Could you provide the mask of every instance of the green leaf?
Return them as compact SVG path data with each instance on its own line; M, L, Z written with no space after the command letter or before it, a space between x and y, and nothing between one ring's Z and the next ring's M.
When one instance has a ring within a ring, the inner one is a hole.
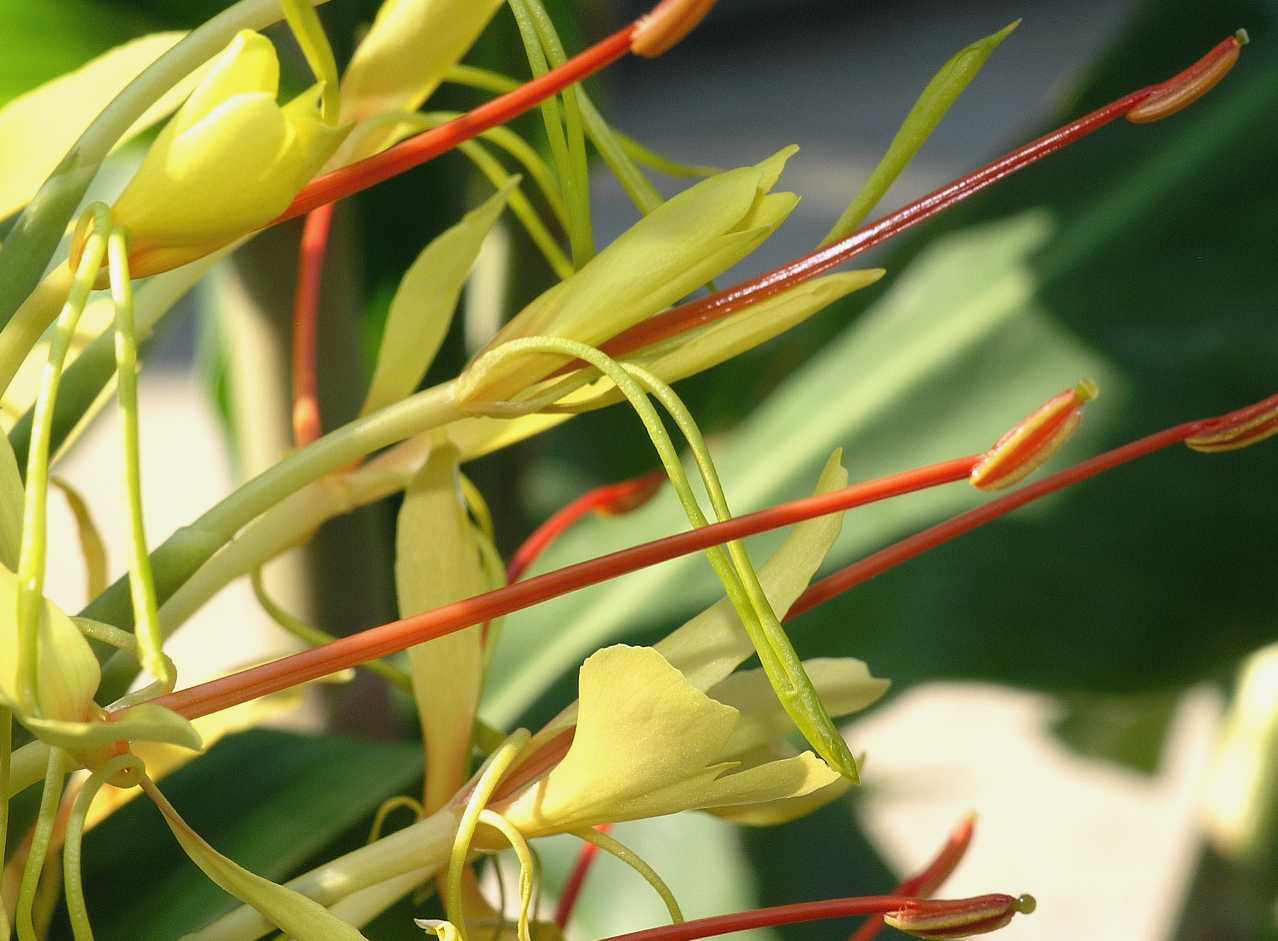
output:
M1003 29L963 48L945 63L924 89L906 117L884 156L850 204L820 244L827 245L853 232L879 202L943 119L951 107L980 71L992 53L1020 23L1018 19Z
M417 389L447 334L463 288L485 239L505 207L510 194L519 181L516 176L481 205L428 244L405 274L392 301L369 390L361 414L366 414L405 398Z
M231 859L271 880L287 878L333 841L371 815L384 798L411 788L420 774L420 750L416 747L359 742L333 737L318 739L280 732L256 730L224 738L204 756L162 781L163 792L182 810L189 824ZM237 906L234 900L214 885L187 859L148 800L134 800L86 835L83 865L88 907L99 941L134 941L139 938L177 938Z

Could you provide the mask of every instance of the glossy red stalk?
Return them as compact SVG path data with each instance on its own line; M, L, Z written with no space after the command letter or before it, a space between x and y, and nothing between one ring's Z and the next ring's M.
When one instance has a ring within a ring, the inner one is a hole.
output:
M290 205L270 226L307 213L318 207L350 196L432 160L489 129L512 120L558 92L589 77L630 52L632 40L637 24L632 23L556 68L508 93L500 96L445 124L410 138L376 155L318 177L306 185Z
M840 240L753 279L657 315L618 335L600 348L615 358L726 316L775 295L846 262L972 196L1009 175L1084 138L1120 118L1130 115L1152 98L1162 101L1178 89L1191 84L1198 93L1178 106L1184 107L1212 86L1202 87L1201 76L1209 72L1217 83L1237 58L1242 41L1230 36L1186 70L1165 82L1142 88L1029 143L962 178L944 186Z
M588 560L408 618L375 627L312 649L155 699L156 703L193 718L315 679L585 587L719 544L887 498L965 479L980 455L974 455L912 470L774 507Z
M658 470L633 479L594 488L557 511L532 533L518 548L507 567L507 582L516 582L537 559L565 532L582 519L592 514L609 515L620 515L640 508L657 494L667 479L664 471Z
M1050 476L905 539L811 585L789 610L785 620L790 620L844 592L927 551L968 533L1033 501L1121 465L1178 443L1236 425L1240 417L1278 406L1278 394L1261 402L1218 417L1183 423L1100 455Z
M318 397L317 351L319 305L324 263L332 226L333 204L324 204L307 214L300 242L293 317L292 376L293 401L292 420L295 445L300 449L321 437L322 427Z
M604 941L686 941L757 928L786 924L875 914L884 915L906 910L942 913L959 906L995 908L1013 906L1017 899L1004 895L990 895L967 900L937 901L892 895L842 898L778 906L694 920L611 937Z
M974 834L976 814L968 814L950 835L946 843L935 857L922 871L900 883L893 891L892 895L927 897L933 895L951 874L965 855ZM850 937L849 941L872 941L885 925L881 916L866 922Z

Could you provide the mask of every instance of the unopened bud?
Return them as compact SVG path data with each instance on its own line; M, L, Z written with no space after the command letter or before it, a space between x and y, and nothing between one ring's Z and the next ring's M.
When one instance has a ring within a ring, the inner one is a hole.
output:
M1084 379L1076 386L1057 395L1002 436L972 469L969 479L973 486L982 490L995 490L1007 488L1019 482L1047 461L1073 434L1080 423L1082 406L1099 395L1099 389L1093 381Z
M717 0L662 0L653 11L639 20L631 41L631 50L638 55L651 58L663 54L676 45L708 14Z
M1209 423L1202 432L1186 438L1185 443L1194 450L1206 453L1222 452L1239 449L1259 442L1278 433L1278 394L1263 401L1231 413Z
M1018 897L1000 894L993 894L962 900L912 900L899 910L885 915L884 920L889 926L916 937L926 939L948 939L963 938L995 931L1007 925L1017 913L1030 914L1036 909L1036 901L1031 895L1023 894Z

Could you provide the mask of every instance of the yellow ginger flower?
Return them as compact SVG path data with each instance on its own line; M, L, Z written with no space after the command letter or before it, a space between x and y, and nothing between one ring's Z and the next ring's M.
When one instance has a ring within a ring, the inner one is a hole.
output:
M342 142L347 130L324 123L320 116L321 85L313 87L282 107L278 104L279 64L273 45L259 33L242 30L216 60L195 90L158 136L139 169L113 208L114 218L130 233L130 271L136 278L158 273L200 258L265 225L281 213Z

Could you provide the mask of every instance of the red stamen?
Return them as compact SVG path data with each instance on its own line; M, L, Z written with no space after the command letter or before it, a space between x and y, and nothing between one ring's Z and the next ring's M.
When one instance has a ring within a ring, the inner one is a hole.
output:
M586 878L599 852L599 847L593 843L586 842L582 845L575 865L566 884L555 914L555 924L562 930L566 927L582 889ZM612 824L601 824L594 829L606 835L612 828Z
M678 556L827 513L835 512L966 477L978 458L970 456L794 502L606 555L414 616L377 627L253 668L155 699L154 703L195 718L300 684L558 596ZM869 578L1039 498L1117 466L1235 422L1259 407L1254 405L1221 416L1184 423L1099 456L909 538L811 586L786 615L788 620ZM1278 401L1278 394L1265 401Z
M631 49L635 54L645 57L659 56L675 46L708 14L717 0L662 0L652 12L637 21Z
M1095 457L905 539L811 585L785 615L787 621L927 551L968 533L1037 499L1149 454L1236 423L1262 409L1278 406L1278 394L1262 402L1218 417L1189 422L1170 428Z
M1126 119L1137 124L1156 122L1179 112L1201 98L1225 77L1237 62L1241 49L1249 40L1246 30L1238 30L1234 36L1223 41L1210 53L1173 78L1157 86L1143 104L1129 113Z
M331 203L317 207L307 215L300 242L294 309L292 367L293 377L293 404L292 419L295 444L299 449L318 439L322 433L318 396L317 353L319 303L324 261L331 230L333 207Z
M1215 453L1247 447L1278 433L1278 396L1274 396L1255 405L1233 412L1186 440L1186 444L1192 449L1205 453Z
M968 814L950 835L946 843L927 867L917 874L901 882L893 891L892 895L928 897L934 894L952 873L964 856L973 838L976 814ZM866 922L850 937L849 941L870 941L877 936L885 925L881 916Z
M1240 40L1231 36L1188 69L1168 81L1140 89L1062 127L868 225L845 238L744 283L659 314L614 337L601 348L615 358L718 319L780 293L853 258L962 201L1011 174L1086 137L1119 118L1132 114L1152 98L1164 101L1183 84L1195 81L1202 74L1221 67L1219 63L1236 60Z
M966 478L979 456L967 456L772 507L759 512L632 547L548 573L402 620L392 622L241 672L160 697L153 701L192 719L315 679L585 587L719 544L820 516Z
M507 568L507 582L514 582L565 532L583 518L593 513L608 516L625 514L641 508L657 494L667 479L663 471L655 471L626 481L601 486L589 491L559 510L549 518L524 541L513 556Z
M318 207L350 196L440 156L492 127L512 120L551 96L599 71L629 52L636 24L632 24L570 59L562 65L506 94L485 103L452 121L406 140L376 155L316 178L306 185L290 206L271 225L305 214Z
M963 908L1013 906L1017 900L1011 896L993 895L954 901L938 901L890 895L843 898L771 907L684 922L611 937L604 941L686 941L757 928L812 921L877 914L882 915L905 911L913 913L935 913L939 916L949 911Z
M973 469L970 480L975 488L985 490L1004 489L1018 483L1043 464L1071 438L1081 421L1083 406L1098 395L1098 388L1089 380L1084 380L1074 387L1058 394L1003 435Z

